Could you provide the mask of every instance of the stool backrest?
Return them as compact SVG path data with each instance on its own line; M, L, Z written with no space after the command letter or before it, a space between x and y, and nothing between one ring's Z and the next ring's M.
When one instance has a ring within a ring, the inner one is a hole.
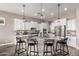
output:
M27 39L28 44L30 42L36 43L37 42L38 42L36 39Z
M19 42L21 41L21 37L16 37L16 41Z
M54 39L47 39L43 42L46 43L54 43Z
M68 38L66 38L68 37L64 38L64 42L68 43L67 42Z

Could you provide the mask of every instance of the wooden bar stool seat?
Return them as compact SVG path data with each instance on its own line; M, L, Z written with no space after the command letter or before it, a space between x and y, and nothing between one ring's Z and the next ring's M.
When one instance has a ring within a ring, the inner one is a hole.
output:
M16 37L16 46L15 51L15 55L18 54L19 55L25 52L27 52L26 47L26 41L22 40L21 41L21 37Z
M28 55L30 55L31 56L33 52L33 56L38 56L38 41L35 39L28 39L27 43L28 41Z
M56 50L57 54L63 55L64 56L69 55L69 52L67 42L68 38L64 38L64 39L57 41L56 46ZM58 50L58 44L60 44L60 48ZM66 52L66 50L67 50L67 51Z
M43 54L44 56L48 56L48 52L49 54L50 52L52 57L54 50L54 40L52 39L47 39L44 41L44 45ZM50 46L51 50L49 52L49 48ZM53 52L52 50L53 47Z

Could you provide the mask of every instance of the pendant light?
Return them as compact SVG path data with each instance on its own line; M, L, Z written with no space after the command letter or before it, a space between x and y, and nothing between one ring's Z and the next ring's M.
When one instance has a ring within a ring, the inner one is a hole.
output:
M41 1L41 10L40 17L42 22L45 22L43 18L44 17L43 12L43 5Z
M23 11L22 15L23 17L22 18L24 21L24 31L26 29L26 25L25 22L27 22L25 15L25 9L26 5L24 3L22 6L23 8L22 13Z
M23 9L23 20L27 21L24 19L26 19L25 16L25 9L26 5L24 4L22 5Z
M58 19L60 19L60 4L56 5L58 6Z

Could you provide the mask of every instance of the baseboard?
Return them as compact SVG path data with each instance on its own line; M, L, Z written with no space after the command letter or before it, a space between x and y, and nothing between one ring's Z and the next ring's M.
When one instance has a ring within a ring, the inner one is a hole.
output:
M75 46L77 47L72 47L74 48L78 50L79 50L79 47Z
M75 48L79 50L79 47L77 47Z
M12 45L15 45L14 42L12 42L10 43L0 44L0 48L2 46Z

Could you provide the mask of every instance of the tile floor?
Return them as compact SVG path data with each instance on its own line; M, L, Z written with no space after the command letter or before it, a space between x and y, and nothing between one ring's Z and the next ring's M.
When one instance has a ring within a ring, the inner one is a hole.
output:
M0 47L0 56L14 56L15 48L15 46L13 45L5 47L4 47L1 49ZM69 47L69 50L70 56L79 56L79 50L75 49L76 48ZM23 56L25 56L25 54L20 55Z

